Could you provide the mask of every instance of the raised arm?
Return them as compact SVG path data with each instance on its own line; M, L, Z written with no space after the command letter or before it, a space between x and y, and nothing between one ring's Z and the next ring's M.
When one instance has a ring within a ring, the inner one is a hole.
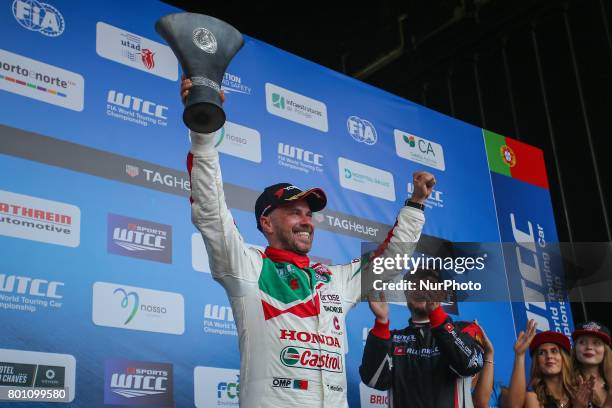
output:
M193 130L190 134L192 145L187 160L187 165L191 182L191 200L192 222L202 234L207 251L212 274L215 280L220 282L232 296L240 296L245 284L252 284L257 281L262 262L261 255L254 249L249 248L244 244L243 239L236 227L226 204L218 153L215 147L215 134L196 134ZM191 86L190 80L183 80L181 87L181 97L185 97Z
M521 331L518 336L514 346L514 350L515 356L510 385L508 391L507 403L508 408L521 408L533 404L533 397L530 396L530 404L526 404L526 396L525 359L525 354L528 349L530 344L536 333L536 329L537 323L533 320L529 320L526 331Z
M372 254L367 254L358 261L346 266L346 270L341 271L343 283L343 295L346 302L355 303L366 297L372 289L371 285L374 280L381 279L387 281L395 279L403 270L388 270L379 276L374 271L374 258L393 258L397 255L412 255L420 238L425 219L423 210L415 207L421 206L430 195L436 182L434 175L422 171L413 173L414 190L411 197L408 201L412 203L401 208L393 228L389 231L385 240ZM362 287L367 290L362 294ZM362 286L362 280L366 283Z
M479 375L477 384L472 394L474 408L488 408L491 395L493 391L494 379L494 348L484 329L480 326L483 334L484 348L484 354L483 367Z

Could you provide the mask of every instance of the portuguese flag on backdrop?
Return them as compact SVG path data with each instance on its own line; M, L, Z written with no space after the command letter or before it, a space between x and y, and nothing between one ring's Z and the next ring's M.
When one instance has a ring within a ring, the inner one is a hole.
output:
M483 133L487 152L489 167L491 171L547 189L549 188L545 164L542 150L535 147L510 138L502 136L493 132L483 129Z

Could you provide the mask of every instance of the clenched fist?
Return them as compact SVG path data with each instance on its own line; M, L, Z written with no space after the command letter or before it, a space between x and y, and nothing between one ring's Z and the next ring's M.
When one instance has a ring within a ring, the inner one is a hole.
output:
M413 174L413 184L414 188L410 201L421 204L423 204L426 200L431 194L436 183L434 175L428 172L424 171L418 171Z

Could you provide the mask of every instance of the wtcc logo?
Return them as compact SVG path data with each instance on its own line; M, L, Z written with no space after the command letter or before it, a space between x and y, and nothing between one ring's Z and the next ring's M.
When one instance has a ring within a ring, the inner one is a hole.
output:
M33 313L40 309L59 309L63 306L61 301L64 282L48 280L23 276L0 274L0 309L15 310Z
M106 111L107 115L119 119L137 124L146 127L150 125L154 125L167 126L167 113L168 107L148 100L113 90L109 90L107 97L107 106Z
M171 364L114 359L106 361L105 374L104 403L116 405L140 405L173 406L173 368Z
M170 225L160 224L149 221L131 218L113 214L108 214L108 236L107 249L109 253L167 263L172 263L172 228Z
M212 304L206 304L204 308L204 332L221 335L237 336L237 329L234 320L233 313L231 307Z
M17 22L23 27L29 30L41 33L46 36L53 37L59 36L64 32L65 24L62 14L52 5L34 0L15 0L12 5L13 14Z
M323 165L322 163L323 155L298 147L280 142L282 143L278 143L278 165L284 167L303 172L303 173L308 174L312 172L317 173L323 173Z

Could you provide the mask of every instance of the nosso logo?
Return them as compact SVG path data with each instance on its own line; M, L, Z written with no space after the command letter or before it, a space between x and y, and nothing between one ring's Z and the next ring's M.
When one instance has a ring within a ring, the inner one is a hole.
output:
M45 36L54 37L60 36L63 32L65 27L64 19L61 13L54 7L49 4L33 0L15 0L12 5L13 14L18 23L23 27L29 30L39 32Z
M118 293L118 292L124 296L121 300L121 307L125 309L129 307L129 300L131 296L134 300L132 309L129 314L128 317L124 323L124 325L128 324L132 320L136 314L138 310L139 300L139 295L135 292L131 292L127 293L123 288L118 288L114 290L113 294Z

